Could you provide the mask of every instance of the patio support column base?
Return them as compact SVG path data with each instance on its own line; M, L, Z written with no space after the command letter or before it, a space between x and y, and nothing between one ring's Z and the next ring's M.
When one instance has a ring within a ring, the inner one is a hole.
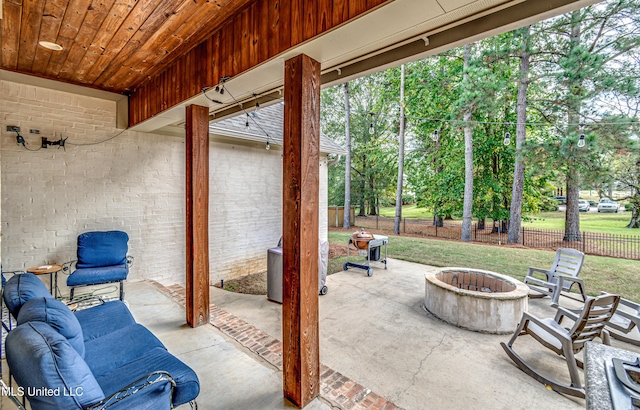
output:
M208 324L210 319L209 302L209 249L208 238L209 174L209 133L208 129L209 113L208 107L193 105L188 105L186 109L186 136L185 140L186 150L186 298L185 302L187 323L192 327Z
M319 191L319 170L320 64L306 55L299 55L285 61L284 90L283 188L283 292L282 319L283 341L283 383L284 397L302 408L318 396L320 384L318 294Z

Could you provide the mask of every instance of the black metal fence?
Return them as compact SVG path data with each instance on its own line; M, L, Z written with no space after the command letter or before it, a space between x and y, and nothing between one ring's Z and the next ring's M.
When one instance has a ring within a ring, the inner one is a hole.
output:
M560 247L577 249L587 254L620 258L640 260L640 236L585 232L581 232L581 241L564 241L564 230L542 230L522 227L520 237L521 245L531 248L555 250ZM446 222L440 227L434 226L432 220L406 218L401 220L400 229L402 233L429 236L449 239L460 240L462 232L461 221ZM507 243L507 230L501 230L498 224L486 224L484 227L475 222L472 226L472 241L502 245ZM394 218L374 216L366 217L356 216L354 226L370 229L393 231L394 227Z

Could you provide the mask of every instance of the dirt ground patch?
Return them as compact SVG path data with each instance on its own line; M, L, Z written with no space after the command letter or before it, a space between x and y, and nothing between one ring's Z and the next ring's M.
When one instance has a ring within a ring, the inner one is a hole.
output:
M224 281L224 290L239 293L258 295L267 295L267 271L263 271L247 275L243 277ZM217 282L214 286L220 288L221 284Z
M347 244L343 244L331 243L329 245L329 260L347 255Z

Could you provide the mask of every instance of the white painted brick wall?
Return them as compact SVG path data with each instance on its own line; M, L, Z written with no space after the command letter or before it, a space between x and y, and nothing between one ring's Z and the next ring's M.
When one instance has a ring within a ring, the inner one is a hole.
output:
M75 146L70 144L89 144L107 139L121 131L115 128L115 103L108 101L4 81L0 81L0 98L1 194L2 258L3 270L18 270L45 263L62 262L75 259L77 234L85 231L119 229L130 235L130 254L136 258L128 280L154 279L166 283L184 283L185 257L185 152L183 139L153 134L126 131L112 140L96 145ZM262 147L210 142L210 259L211 283L266 269L266 250L276 245L281 234L282 168L281 151L274 149L267 151ZM30 149L38 149L41 135L55 141L61 135L69 138L66 152L53 146L33 153L15 144L15 133L5 132L6 125L19 125ZM327 166L324 158L320 165L320 237L327 238ZM40 129L40 136L30 135L28 129Z

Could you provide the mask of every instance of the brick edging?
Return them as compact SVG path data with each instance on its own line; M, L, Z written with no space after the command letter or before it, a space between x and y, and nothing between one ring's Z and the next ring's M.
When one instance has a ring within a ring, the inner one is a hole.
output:
M336 407L349 410L387 410L400 409L395 404L327 366L320 364L320 396ZM240 318L220 308L214 304L210 304L211 324L225 334L278 369L282 372L282 342ZM184 307L185 299L185 288L179 285L165 286L153 280L147 281L165 295L170 297Z

